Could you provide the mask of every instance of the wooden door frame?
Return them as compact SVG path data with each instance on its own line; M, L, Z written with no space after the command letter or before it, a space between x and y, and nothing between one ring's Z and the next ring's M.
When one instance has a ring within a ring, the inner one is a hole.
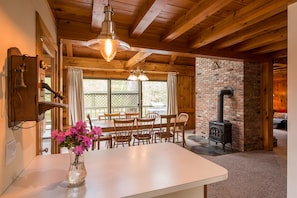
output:
M263 139L263 144L264 150L269 150L269 151L273 150L273 67L272 63L266 62L265 62L261 64L261 70L262 77L261 75L262 80L261 85L261 135Z
M51 69L50 73L51 77L51 85L50 85L53 90L57 91L61 90L61 83L62 71L59 66L59 57L57 43L52 37L42 19L36 11L36 54L40 60L44 60L49 59L44 56L43 50L45 50L52 56L51 63ZM51 129L62 129L62 112L60 108L52 108L51 111ZM36 123L36 155L40 155L42 150L42 133L44 129L43 121L41 121ZM52 141L51 148L51 153L56 153L57 148ZM51 102L60 102L59 99L55 99L51 97Z

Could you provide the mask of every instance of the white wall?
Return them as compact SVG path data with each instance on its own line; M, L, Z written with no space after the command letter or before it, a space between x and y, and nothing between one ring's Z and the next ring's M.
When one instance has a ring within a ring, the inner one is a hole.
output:
M8 127L7 120L7 49L11 47L18 47L22 54L26 54L30 56L36 56L36 47L35 12L38 11L51 33L53 38L57 38L55 24L46 0L0 0L0 22L1 26L0 37L0 78L1 76L0 85L0 196L3 192L13 180L33 158L36 152L36 133L35 122L28 122L24 123L23 127L32 127L28 129L24 129L12 130ZM6 159L6 144L12 140L16 141L16 156L12 161L8 162Z
M296 170L297 164L297 124L296 120L297 116L297 60L297 27L296 23L297 15L297 2L288 7L288 73L288 129L288 133L287 140L288 138L287 167L288 168L287 175L287 198L295 198L297 195L297 168Z

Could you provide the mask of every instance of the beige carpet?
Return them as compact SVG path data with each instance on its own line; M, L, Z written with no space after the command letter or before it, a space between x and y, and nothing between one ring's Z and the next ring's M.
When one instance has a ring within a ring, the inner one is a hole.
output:
M278 146L272 151L262 151L240 152L222 155L199 154L202 156L224 167L228 170L228 179L224 181L208 185L208 198L285 198L287 193L286 193L287 147L287 131L274 129L274 135L277 139ZM197 145L197 142L187 139L187 147L190 151L193 146ZM194 134L187 133L187 137ZM199 167L197 167L198 171Z

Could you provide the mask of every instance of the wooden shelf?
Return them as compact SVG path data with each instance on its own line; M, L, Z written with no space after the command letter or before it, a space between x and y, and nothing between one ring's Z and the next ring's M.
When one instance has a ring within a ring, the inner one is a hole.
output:
M41 114L48 110L49 110L55 107L61 108L65 108L69 106L68 105L60 103L50 102L39 102L39 114Z

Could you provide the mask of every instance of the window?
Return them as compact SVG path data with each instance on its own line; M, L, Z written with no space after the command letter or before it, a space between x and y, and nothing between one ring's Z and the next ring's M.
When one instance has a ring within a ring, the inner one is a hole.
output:
M117 80L111 80L111 112L139 112L139 90L138 85L139 85L138 81Z
M161 114L166 114L167 110L167 81L142 81L140 84L140 81L117 80L97 79L83 79L84 93L84 98L85 114L90 114L91 118L96 119L99 117L97 116L106 112L118 112L122 113L127 112L137 112L141 111L143 117L147 112L157 112Z
M142 84L142 113L143 117L147 113L155 112L161 114L167 114L167 82L163 81L143 81Z
M84 79L83 81L84 97L84 101L85 115L90 114L91 118L97 118L98 115L108 111L108 80L94 79Z

